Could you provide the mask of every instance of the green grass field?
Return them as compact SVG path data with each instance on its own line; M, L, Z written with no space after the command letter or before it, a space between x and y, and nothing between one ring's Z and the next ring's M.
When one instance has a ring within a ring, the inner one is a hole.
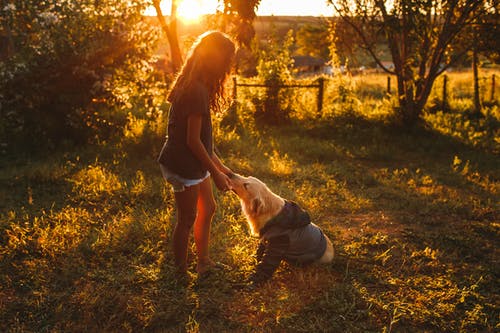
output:
M258 126L252 121L252 107L245 92L230 113L217 122L216 140L222 159L236 172L261 178L275 192L302 205L334 243L336 257L331 265L296 268L283 264L270 282L254 292L236 290L232 284L251 274L257 240L251 237L234 193L217 193L218 208L212 227L211 250L214 259L227 263L233 270L198 283L192 261L190 284L186 289L175 284L170 244L175 214L173 194L162 179L155 158L161 146L164 127L148 131L148 122L133 122L121 138L70 151L42 152L36 157L2 155L0 175L0 331L7 332L494 332L500 328L499 251L500 230L498 108L494 106L484 119L468 120L461 109L452 113L426 114L426 125L407 131L396 128L387 121L385 96L367 98L357 90L345 113L327 91L323 119L306 116L316 106L313 96L294 113L291 122L280 127Z

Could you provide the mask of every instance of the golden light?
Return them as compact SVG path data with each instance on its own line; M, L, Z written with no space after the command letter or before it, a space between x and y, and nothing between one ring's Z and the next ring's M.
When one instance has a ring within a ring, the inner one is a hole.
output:
M262 16L274 15L278 16L282 15L287 16L333 16L333 8L324 0L308 0L306 5L304 5L304 0L261 0L255 14ZM223 6L222 1L214 0L177 0L178 4L178 18L184 22L194 23L200 19L203 15L209 14L213 14ZM163 14L169 17L171 8L171 0L163 0L160 4ZM156 16L156 12L153 5L145 10L144 15L151 16Z
M184 0L179 2L178 9L178 18L187 23L193 23L199 21L202 16L211 13L215 13L217 6L217 1L197 0Z
M215 13L218 5L219 5L217 0L177 0L177 18L186 23L195 23L200 20L203 15ZM171 7L171 0L165 0L160 2L160 6L164 15L170 15ZM156 14L154 7L151 7L146 10L144 14L150 16L155 16Z

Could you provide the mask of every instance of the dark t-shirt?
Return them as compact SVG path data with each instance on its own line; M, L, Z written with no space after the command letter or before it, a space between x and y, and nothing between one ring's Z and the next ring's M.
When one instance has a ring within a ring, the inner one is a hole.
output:
M169 112L168 123L167 137L157 161L165 166L171 171L186 179L198 179L203 178L206 174L207 170L187 145L187 120L190 114L202 114L202 121L200 138L210 157L213 153L212 130L211 115L209 105L208 92L205 86L201 83L197 83L190 89L181 94L173 101Z

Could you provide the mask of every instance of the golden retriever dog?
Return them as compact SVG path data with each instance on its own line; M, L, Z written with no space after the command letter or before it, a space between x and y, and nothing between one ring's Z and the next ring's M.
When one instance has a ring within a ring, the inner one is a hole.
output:
M240 200L243 212L247 219L252 234L259 237L260 241L256 256L258 263L249 281L252 285L258 285L270 278L283 260L293 264L303 265L316 262L323 263L329 263L333 260L334 252L332 243L319 227L310 221L309 214L292 201L286 200L271 191L266 184L254 177L246 177L236 174L231 174L230 178L232 185L232 190L236 193Z

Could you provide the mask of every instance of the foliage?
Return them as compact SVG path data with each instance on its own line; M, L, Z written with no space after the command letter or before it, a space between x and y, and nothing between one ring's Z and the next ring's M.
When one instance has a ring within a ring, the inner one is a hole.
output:
M325 59L329 59L330 33L328 24L317 25L305 24L296 32L296 37L297 53L303 55L308 55Z
M139 98L141 90L138 86L144 83L142 78L131 80L139 89L127 96L121 89L125 90L124 77L129 73L139 76L152 72L150 67L142 61L150 57L157 35L143 21L141 14L144 4L140 1L130 1L126 2L115 0L98 1L48 0L41 1L25 0L2 7L1 25L10 47L4 53L4 59L0 64L0 75L2 103L0 113L1 122L0 133L1 140L9 144L10 149L19 144L34 147L47 144L56 145L66 142L83 143L99 134L104 138L123 127L126 113L115 112L113 105L118 110L124 105L130 110L130 99ZM119 80L122 84L116 85Z
M222 25L224 30L226 30L229 23L233 26L230 29L232 35L236 36L236 40L244 47L249 48L254 37L255 33L253 26L253 21L256 16L255 11L261 0L217 0L223 4L223 10L224 20Z
M259 104L256 111L256 117L262 119L266 122L272 124L279 124L287 120L291 107L288 103L290 95L290 91L279 87L289 83L291 79L291 74L290 69L293 63L290 52L290 48L293 43L293 32L290 31L282 42L276 40L276 36L271 36L267 43L267 47L261 50L259 54L259 62L257 67L258 77L267 87L263 99L255 101Z
M499 63L500 61L500 42L496 36L498 36L500 32L500 25L498 24L500 17L500 3L497 1L492 1L492 8L484 15L477 17L474 23L467 27L465 36L460 36L455 46L454 47L460 50L464 48L464 45L469 45L468 41L473 40L474 42L474 47L478 53L484 56L492 62Z
M379 66L387 72L396 76L398 84L398 100L399 106L396 110L402 124L409 126L414 125L419 119L426 104L434 82L437 77L454 62L449 56L451 46L461 32L479 16L486 15L491 9L491 3L485 0L481 1L395 1L389 5L388 2L381 1L365 0L356 2L355 6L351 8L351 1L344 1L330 1L342 19L354 29L358 37L357 42L368 51ZM384 35L391 54L393 66L392 68L382 62L377 51L378 41L380 34ZM468 40L467 45L471 45L476 41Z
M349 68L347 58L342 66L341 64L337 46L338 44L337 31L334 24L329 28L329 45L330 63L334 71L329 83L333 90L331 106L333 110L326 116L342 114L353 115L359 105L359 101L355 93L355 82L348 68ZM343 67L346 73L340 70Z
M329 30L330 34L330 39L333 39L332 43L334 45L336 53L342 64L348 59L351 65L358 67L362 66L369 67L375 67L377 66L371 57L367 58L366 53L360 44L352 41L356 41L358 37L356 32L352 27L339 17L335 17L330 20Z

